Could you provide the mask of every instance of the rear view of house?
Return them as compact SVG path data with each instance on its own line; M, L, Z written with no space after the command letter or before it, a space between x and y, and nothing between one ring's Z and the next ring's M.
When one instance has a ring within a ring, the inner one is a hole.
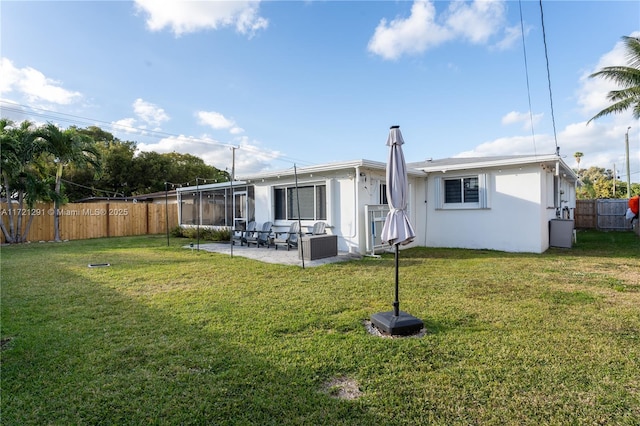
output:
M409 198L408 213L417 235L411 246L449 247L542 253L550 246L550 224L557 219L573 219L577 176L558 155L512 156L480 158L457 158L408 163ZM180 225L184 226L241 227L250 221L272 222L274 231L286 231L294 221L300 221L304 231L320 220L327 224L327 233L337 235L339 251L364 254L386 249L378 239L387 209L384 163L366 160L358 160L300 168L293 168L247 176L238 181L178 189Z

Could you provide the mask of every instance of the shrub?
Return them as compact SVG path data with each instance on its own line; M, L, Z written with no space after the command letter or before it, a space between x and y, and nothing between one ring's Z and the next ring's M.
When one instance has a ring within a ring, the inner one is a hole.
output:
M231 232L230 229L226 228L224 229L219 229L214 231L215 242L216 241L230 241L231 236Z
M230 229L225 229L197 228L191 227L185 228L178 226L169 231L171 236L177 238L181 238L198 239L198 234L200 240L217 241L230 241Z
M184 237L183 230L183 228L179 226L175 226L170 232L171 237L180 238Z

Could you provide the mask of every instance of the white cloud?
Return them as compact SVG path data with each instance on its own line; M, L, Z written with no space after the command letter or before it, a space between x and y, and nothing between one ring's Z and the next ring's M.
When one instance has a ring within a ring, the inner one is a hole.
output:
M81 93L64 89L59 82L47 77L41 72L31 67L19 68L15 67L12 61L3 57L0 61L0 94L17 92L19 98L24 98L28 103L35 104L48 103L46 104L68 105L80 100L82 97Z
M15 85L16 86L20 79L20 72L13 64L9 59L5 58L0 58L0 74L2 77L0 80L0 95L5 95L13 91Z
M227 129L233 127L236 123L232 120L228 119L221 114L213 111L209 112L205 111L200 111L196 113L199 120L199 124L210 126L214 129Z
M548 135L536 135L535 142L530 134L529 136L524 136L502 137L491 141L485 142L477 146L472 150L462 152L454 157L481 157L490 156L519 155L548 154L553 153L553 149L548 148L553 146L553 142ZM544 146L543 150L539 149Z
M535 125L539 123L543 117L543 113L530 115L529 113L525 113L521 112L511 111L503 117L501 121L503 125L517 124L521 124L524 130L530 130L533 123L534 128L535 130Z
M407 19L397 18L388 23L386 19L382 19L368 45L368 50L387 59L396 59L405 53L412 54L420 53L451 38L451 34L449 30L435 22L435 8L432 2L415 1L411 9L411 14Z
M587 121L596 113L610 104L606 97L607 93L617 86L600 79L592 79L587 76L605 66L627 64L623 44L618 41L612 49L601 56L592 70L584 73L579 80L579 88L576 97L582 116L577 120L560 127L557 136L560 153L566 163L572 167L578 167L574 157L575 152L581 152L585 155L581 159L580 168L588 168L593 166L610 169L615 165L622 180L626 180L626 156L625 143L627 130L629 141L631 182L640 182L640 124L629 111L596 120L587 125ZM536 135L503 137L484 142L473 149L457 154L464 157L529 154L549 154L555 151L555 137L551 134L534 134ZM527 113L512 111L501 118L502 125L525 123L530 120ZM536 123L543 115L534 115ZM635 32L632 36L639 36L640 32Z
M114 136L125 139L131 135L148 135L150 131L159 131L162 124L170 119L169 115L161 108L154 104L139 98L133 102L132 106L135 117L128 117L120 119L111 123L114 129Z
M584 72L580 79L580 87L578 91L578 103L582 108L584 113L593 115L606 107L610 104L606 97L609 92L617 88L616 83L600 78L590 78L589 75L604 67L615 65L626 64L625 51L622 43L618 42L612 51L608 52L601 57L594 69Z
M138 151L154 151L160 153L178 152L191 154L202 158L205 163L222 170L231 171L233 161L231 145L222 143L206 135L197 138L182 135L164 138L154 143L138 143ZM255 173L269 168L274 160L280 157L282 153L262 149L259 143L246 137L234 139L233 144L237 147L235 154L235 163L236 175Z
M622 167L626 163L625 146L625 136L629 123L633 123L630 113L615 119L613 124L591 123L588 127L585 121L568 124L558 133L557 138L561 156L570 167L577 167L574 157L575 151L584 153L580 163L580 168L587 168L594 166L611 169L615 163L621 177L627 172ZM482 143L471 150L460 153L456 157L477 157L507 155L537 155L554 153L555 147L555 140L552 134L534 134L536 135L504 137ZM637 155L630 155L630 168L632 176L632 182L638 182L640 178L640 160ZM630 150L636 153L640 151L640 129L632 129L629 134Z
M486 43L490 37L494 35L500 28L504 22L505 12L505 6L503 2L497 1L476 0L470 3L457 1L450 4L449 9L446 15L446 21L447 27L451 28L454 34L470 41L475 44Z
M589 75L607 66L622 65L628 65L626 54L626 49L623 42L619 40L612 50L601 56L596 65L590 70L584 72L580 79L580 85L577 96L579 104L583 112L591 117L612 103L607 99L607 93L620 87L614 82L598 77L590 78ZM630 35L636 37L640 36L640 32L635 32Z
M121 131L127 133L139 133L138 129L136 129L136 120L133 118L125 118L111 123L116 131Z
M506 27L504 30L504 35L502 39L493 46L496 50L506 50L510 48L516 44L521 39L522 35L522 29L520 25L516 25L511 27ZM530 27L525 27L525 36L530 31Z
M226 118L220 113L213 111L200 111L196 113L199 124L208 126L216 130L228 129L231 134L237 135L243 133L244 129L238 127L233 119Z
M135 0L137 10L147 14L147 27L153 31L159 31L168 26L176 36L203 30L216 29L224 27L234 26L237 32L252 37L257 31L268 28L268 20L259 15L259 9L260 1L199 1L165 0L161 1L153 0Z
M152 103L143 100L139 98L134 101L133 105L134 112L138 118L143 121L146 125L157 126L156 127L169 120L170 118L163 109L159 107Z
M413 3L410 16L406 18L397 18L388 23L386 19L381 20L368 44L368 50L386 59L396 59L405 54L418 54L447 41L458 38L477 44L486 44L490 38L503 31L505 16L505 6L503 1L497 1L475 0L470 3L464 2L452 2L440 20L437 19L434 2L417 0ZM504 29L506 35L496 46L501 49L510 46L520 33L519 29L513 27Z

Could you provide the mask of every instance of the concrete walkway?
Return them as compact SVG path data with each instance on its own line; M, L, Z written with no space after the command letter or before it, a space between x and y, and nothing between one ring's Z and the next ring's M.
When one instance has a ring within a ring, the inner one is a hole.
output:
M241 246L237 244L233 246L233 256L237 256L249 258L263 262L288 265L297 265L302 267L302 261L298 255L298 251L293 249L289 251L281 248L277 250L273 247L268 248L262 247L257 248L254 246L248 247L245 245ZM344 252L339 252L337 256L314 260L304 260L304 267L313 267L325 264L360 259L362 255ZM231 246L227 243L200 243L199 250L224 254L231 256ZM193 251L198 249L197 243L194 243ZM190 245L184 247L190 249Z

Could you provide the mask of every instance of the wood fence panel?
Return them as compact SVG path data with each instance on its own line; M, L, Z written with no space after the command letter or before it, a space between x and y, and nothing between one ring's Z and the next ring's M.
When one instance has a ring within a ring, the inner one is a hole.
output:
M13 203L9 206L5 203L0 203L0 218L9 233L10 231L9 219L13 219L13 223L16 229L21 221L20 230L21 234L26 228L27 222L32 219L27 236L27 241L48 241L53 239L54 235L52 203L37 203L30 209L20 209L17 204ZM5 242L4 234L0 232L1 243ZM12 216L10 216L9 209L11 209Z
M632 230L630 221L626 219L625 214L628 207L628 199L599 199L597 202L597 229L604 230Z
M59 209L60 225L60 235L61 239L66 240L85 239L107 237L107 230L105 218L106 214L107 203L70 203L64 205Z
M49 241L54 239L54 225L53 204L47 203L37 203L32 210L37 215L35 215L28 233L28 241Z
M149 205L148 216L148 233L153 234L166 233L167 217L168 216L169 231L178 225L177 204L153 204Z
M147 234L146 224L147 222L147 205L140 203L109 203L106 209L107 213L109 236L119 236L142 235Z
M152 234L166 233L166 217L168 209L169 230L178 225L178 218L177 203L167 205L161 204L137 203L70 203L64 205L59 209L60 219L60 239L65 240L73 240L95 238ZM21 214L24 223L32 216L33 220L27 237L27 241L52 241L54 237L54 210L53 203L37 203L32 210L18 210L17 205L11 204L14 214L14 223L18 224L16 214ZM9 219L7 203L0 204L0 218L9 230ZM5 242L4 234L0 233L0 242Z
M596 200L577 200L574 215L576 228L588 228L608 231L613 230L622 231L631 229L630 221L625 218L625 214L628 207L628 199L598 199Z
M597 225L597 215L596 200L576 200L576 207L574 212L575 228L590 228L595 229Z

